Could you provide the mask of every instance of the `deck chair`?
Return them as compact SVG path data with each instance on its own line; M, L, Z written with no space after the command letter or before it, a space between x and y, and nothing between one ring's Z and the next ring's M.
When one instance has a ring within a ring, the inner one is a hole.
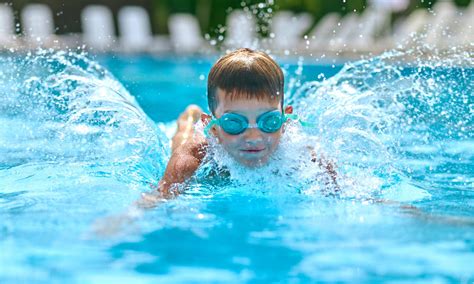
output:
M442 47L446 47L453 44L454 41L457 19L460 18L460 12L454 3L449 1L443 1L435 4L433 8L433 12L430 18L428 30L427 30L425 42L431 46Z
M27 44L34 46L51 46L54 39L54 28L53 15L51 9L47 5L41 4L29 4L22 10L21 15L21 19L23 27L24 36Z
M4 4L0 4L0 50L4 48L9 48L17 46L17 42L15 34L14 22L13 11L10 6Z
M179 53L194 53L203 51L204 45L204 40L202 36L198 21L196 17L190 14L179 13L171 15L169 19L168 24L170 35L171 43L175 51Z
M308 43L303 42L303 47L308 49L311 51L324 51L329 43L334 37L339 28L338 24L341 18L338 13L329 13L322 18L311 31L308 35Z
M312 24L313 18L310 14L306 13L295 14L289 11L281 11L276 13L272 19L271 24L271 31L274 36L270 42L272 46L271 47L278 50L292 50L296 49L300 46L303 39L303 35L309 28Z
M327 46L330 51L337 52L343 51L348 49L348 47L352 41L356 38L359 31L359 22L360 16L355 13L350 13L345 15L338 24L339 27L334 34L333 38L329 42Z
M153 40L149 17L147 12L144 8L137 6L128 6L120 9L118 13L118 23L120 39L120 45L123 50L128 51L144 51L149 47Z
M381 38L389 32L390 28L391 12L382 7L367 7L359 18L357 29L353 35L352 39L347 48L356 50L360 52L379 52L378 44L378 39Z
M390 49L395 48L399 46L409 47L415 43L414 39L416 39L425 34L427 29L427 24L429 20L430 16L428 12L424 9L417 9L405 18L396 23L393 28L393 33L389 36L384 39L384 45L386 49Z
M91 5L86 7L85 7L81 14L81 21L84 43L90 48L100 51L113 50L116 44L115 31L112 12L106 6L98 5Z
M257 40L258 40L256 32L256 21L252 14L241 10L237 10L228 15L227 22L227 28L226 37L224 43L225 46L233 49L236 48L243 47L256 48L258 44Z
M462 46L467 45L474 43L474 1L471 5L460 11L461 17L455 20L457 21L456 29L456 33L454 41L458 46Z
M150 19L147 11L143 7L137 6L125 6L118 11L118 21L120 40L120 47L121 51L130 52L158 52L169 51L171 48L168 36L154 36L152 32Z

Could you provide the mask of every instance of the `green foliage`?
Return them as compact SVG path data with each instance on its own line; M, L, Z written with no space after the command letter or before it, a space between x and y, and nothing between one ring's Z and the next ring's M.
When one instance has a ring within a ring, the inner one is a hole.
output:
M227 16L232 10L239 9L253 9L260 4L264 4L265 9L271 8L272 12L280 10L289 10L297 13L304 12L312 14L316 21L329 12L337 12L344 14L354 11L360 12L365 8L366 0L349 0L345 1L339 0L265 0L167 0L152 0L155 30L164 34L167 30L167 17L173 13L189 13L194 14L198 17L202 30L212 36L222 33L222 27L225 25ZM264 27L266 23L264 19L259 19L259 21ZM260 33L265 34L264 28Z
M120 8L126 5L140 5L145 7L150 11L154 33L164 34L168 33L167 21L170 15L174 13L188 13L196 15L199 21L203 34L208 34L215 37L225 32L224 28L228 14L232 11L238 9L247 9L259 16L257 20L261 28L260 33L266 36L269 16L280 10L288 10L297 13L305 12L312 15L316 24L326 13L335 12L343 15L354 11L360 13L365 9L368 0L88 0L80 1L58 0L0 0L0 3L4 2L11 3L13 8L17 12L16 21L20 22L19 13L26 4L33 3L44 3L50 6L55 16L55 22L59 33L80 32L80 12L86 5L93 4L107 5L115 15ZM394 18L404 16L419 8L431 8L438 0L410 0L409 8L394 15ZM461 7L465 7L472 4L473 0L451 0Z

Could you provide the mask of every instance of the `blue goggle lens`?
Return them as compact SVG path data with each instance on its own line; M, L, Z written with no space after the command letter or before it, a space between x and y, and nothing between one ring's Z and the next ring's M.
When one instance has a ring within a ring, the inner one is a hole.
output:
M229 113L222 116L219 122L219 124L224 131L229 134L234 135L240 134L246 130L248 126L248 124L247 120L239 115Z
M268 133L273 133L279 130L281 127L283 123L283 116L281 112L279 111L273 111L264 114L259 117L257 121L258 126L261 131Z
M237 135L243 133L248 127L248 122L247 118L241 115L233 113L226 113L220 118L218 123L225 132L232 135ZM280 111L277 110L269 112L263 114L257 118L257 123L258 127L262 132L269 133L273 133L279 130L283 124L284 116Z

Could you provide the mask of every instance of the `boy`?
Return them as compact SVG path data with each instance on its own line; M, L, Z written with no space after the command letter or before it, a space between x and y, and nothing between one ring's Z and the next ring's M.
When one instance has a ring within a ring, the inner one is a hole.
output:
M163 177L158 185L158 192L145 194L126 214L107 218L96 222L94 230L101 236L105 236L115 234L141 214L140 209L153 207L164 198L169 198L178 194L176 186L193 176L205 157L208 144L207 138L194 132L194 125L200 118L206 127L205 131L208 136L212 135L216 137L218 142L229 155L237 162L250 169L265 165L278 146L283 132L283 125L291 115L293 110L291 106L283 107L283 98L284 81L283 72L276 62L265 53L245 48L231 52L219 59L211 69L208 78L208 103L212 116L202 112L199 107L192 105L179 117L177 132L172 140L172 154L167 166ZM315 152L310 148L312 161L327 172L333 185L337 191L336 174L331 163L317 157Z
M277 148L283 131L283 125L292 112L292 106L283 107L284 76L281 68L271 57L264 53L245 48L234 51L220 58L210 70L207 89L208 103L212 116L204 113L196 106L192 105L178 118L178 130L172 141L172 154L167 166L163 177L158 186L159 193L165 197L175 195L174 186L184 182L194 174L205 156L208 143L206 137L194 133L194 124L200 117L206 128L207 135L212 135L216 137L218 142L229 155L237 162L249 168L259 167L267 163L269 158ZM336 186L336 174L331 164L317 158L313 151L311 160L321 167L325 168Z

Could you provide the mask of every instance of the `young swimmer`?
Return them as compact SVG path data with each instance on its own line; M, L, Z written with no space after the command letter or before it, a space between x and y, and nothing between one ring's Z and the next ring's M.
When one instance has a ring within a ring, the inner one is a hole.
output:
M241 48L221 57L210 70L207 89L209 107L211 115L203 113L200 108L194 105L188 107L178 120L178 130L172 141L172 154L167 166L163 177L158 185L158 190L164 198L177 194L176 186L193 176L205 157L208 144L207 137L195 133L194 125L200 118L205 126L205 133L216 137L218 142L222 147L235 161L248 168L253 168L265 165L278 146L287 120L296 118L291 106L284 107L284 75L278 64L267 54L246 48ZM336 173L332 164L317 157L316 153L308 151L311 155L310 159L318 166L323 168L327 171L336 187Z
M194 125L200 118L206 127L207 134L216 136L217 140L235 161L249 168L253 168L265 165L278 147L287 119L295 119L291 105L283 108L283 74L279 66L265 53L248 49L239 49L220 58L210 71L208 81L208 101L212 116L203 113L199 107L192 105L179 117L177 132L172 140L172 154L163 177L159 183L157 192L145 194L124 213L99 219L93 224L93 231L97 237L112 237L133 227L133 222L143 214L143 209L156 207L158 203L179 193L175 187L193 176L205 157L208 144L207 138L194 132ZM456 218L433 215L422 211L411 205L401 205L403 212L422 219L437 222L460 225L473 225L474 221L468 218ZM332 164L309 148L308 155L310 160L327 172L335 189L339 189L336 180L337 175ZM394 204L400 203L383 200L376 200L381 203Z

